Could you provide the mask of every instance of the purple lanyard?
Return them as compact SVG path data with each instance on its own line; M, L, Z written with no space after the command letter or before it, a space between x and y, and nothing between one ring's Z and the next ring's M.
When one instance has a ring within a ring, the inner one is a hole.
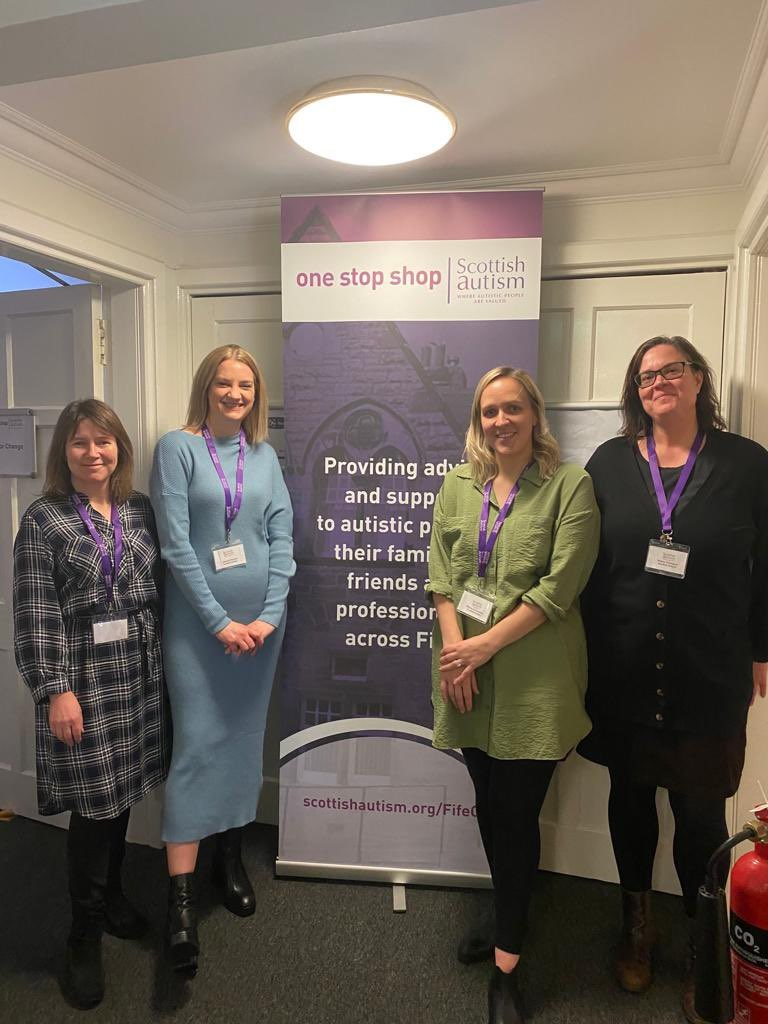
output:
M685 464L669 499L667 499L660 472L654 439L652 433L648 434L646 440L649 464L662 522L662 540L671 540L672 534L672 514L679 501L693 470L696 459L704 439L703 431L698 431L690 450Z
M77 493L72 493L72 500L79 514L89 533L96 544L100 554L102 570L106 590L108 607L112 607L114 587L116 583L122 558L123 544L122 527L117 504L113 501L111 507L111 520L114 531L114 562L110 557L108 549L103 538L95 526L85 506Z
M493 481L489 480L485 485L483 491L483 502L479 527L478 552L478 578L483 579L486 573L492 552L501 528L511 509L520 489L522 476L530 467L534 463L529 463L524 469L518 478L500 509L490 534L488 534L488 524L490 505L490 499Z
M225 498L225 518L226 538L229 543L233 523L241 508L243 495L244 469L246 440L244 431L241 427L239 434L239 451L237 463L235 496L233 502L229 484L222 468L214 442L207 425L203 425L202 432L212 461L223 487Z

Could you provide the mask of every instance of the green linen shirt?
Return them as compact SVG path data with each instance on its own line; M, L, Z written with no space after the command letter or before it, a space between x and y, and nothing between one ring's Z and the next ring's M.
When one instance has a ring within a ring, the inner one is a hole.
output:
M592 728L584 707L587 672L586 646L578 601L596 559L599 540L599 516L589 475L577 465L561 465L550 479L542 479L536 462L522 475L520 491L499 533L486 573L485 588L495 594L494 608L487 625L457 613L464 638L481 634L511 612L521 601L540 607L547 620L520 640L503 648L475 673L480 694L474 697L472 711L462 714L440 698L439 659L442 643L439 622L435 620L432 657L432 695L434 711L434 746L439 748L476 747L499 759L562 759ZM471 466L464 464L449 471L436 501L430 547L427 592L444 595L457 605L467 584L478 585L477 568L479 519L482 505L482 487L472 481ZM493 526L499 509L492 493L488 529Z

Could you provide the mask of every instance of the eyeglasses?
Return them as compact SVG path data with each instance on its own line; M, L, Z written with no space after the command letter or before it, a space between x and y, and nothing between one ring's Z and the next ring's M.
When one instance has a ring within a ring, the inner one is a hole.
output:
M671 380L679 378L683 375L686 366L696 366L696 363L689 361L674 361L658 369L645 370L635 375L633 378L634 383L641 389L649 387L655 382L657 376L660 375L666 380Z

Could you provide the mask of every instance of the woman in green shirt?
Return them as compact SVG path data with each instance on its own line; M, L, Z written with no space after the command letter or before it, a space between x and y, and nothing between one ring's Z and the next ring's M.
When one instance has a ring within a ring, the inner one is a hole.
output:
M495 967L489 991L489 1024L521 1024L524 1018L516 976L529 900L540 853L538 818L556 764L591 730L584 707L587 669L585 640L577 601L597 556L599 519L590 478L580 467L560 464L558 446L548 429L542 395L531 377L523 371L501 366L484 374L475 391L465 446L469 462L449 472L436 501L430 549L429 590L437 610L433 650L434 745L440 749L461 748L475 788L477 818L494 885L496 920L469 933L460 943L458 957L467 964L494 955Z

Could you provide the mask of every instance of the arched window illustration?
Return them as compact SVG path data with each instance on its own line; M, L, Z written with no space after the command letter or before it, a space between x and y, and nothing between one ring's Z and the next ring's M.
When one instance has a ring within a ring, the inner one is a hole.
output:
M419 457L414 440L400 420L383 408L364 403L340 415L338 422L326 425L325 437L332 436L336 443L315 451L312 467L313 490L312 519L314 530L313 553L315 557L334 558L336 544L355 546L374 543L377 538L363 528L350 532L341 530L341 520L354 520L362 527L364 518L370 514L381 514L386 507L380 506L380 497L394 475L408 486L407 466L419 465ZM373 470L378 464L396 468L393 474L374 472L328 472L326 468L329 459L332 465L355 464L363 469L367 465Z

